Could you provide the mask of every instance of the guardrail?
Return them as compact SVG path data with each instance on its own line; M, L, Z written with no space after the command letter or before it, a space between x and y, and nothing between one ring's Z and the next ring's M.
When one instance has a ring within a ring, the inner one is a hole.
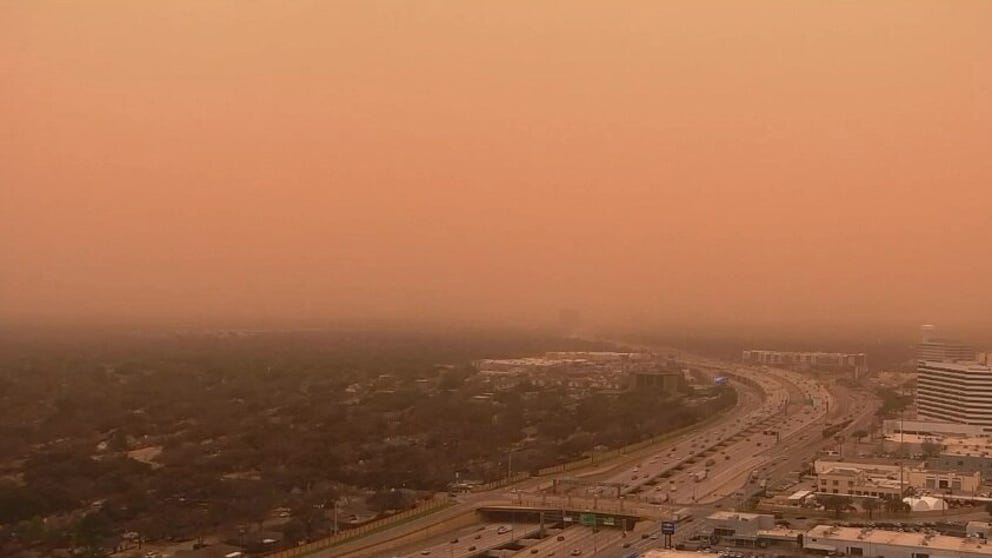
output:
M519 472L510 477L507 477L484 484L475 486L471 488L471 492L483 492L496 489L525 480L530 478L530 474L526 472Z

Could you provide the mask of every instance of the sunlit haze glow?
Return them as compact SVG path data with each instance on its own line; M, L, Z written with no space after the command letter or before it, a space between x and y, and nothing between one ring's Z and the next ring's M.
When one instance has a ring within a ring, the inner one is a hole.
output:
M30 2L0 4L0 318L9 323L309 323L324 320L537 324L554 322L560 308L576 308L590 322L604 325L787 328L903 327L930 321L961 329L990 325L992 302L992 2L659 2L147 1Z

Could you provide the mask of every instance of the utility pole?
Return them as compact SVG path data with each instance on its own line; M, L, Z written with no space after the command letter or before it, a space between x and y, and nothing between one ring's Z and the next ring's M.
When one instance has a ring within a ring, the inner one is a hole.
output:
M337 535L339 530L338 525L338 502L336 499L333 503L333 530L335 535Z
M900 501L903 497L904 493L904 476L903 461L898 462L900 469L900 484L899 497Z
M903 408L900 412L900 453L904 455L906 453L904 437L904 415L905 411Z

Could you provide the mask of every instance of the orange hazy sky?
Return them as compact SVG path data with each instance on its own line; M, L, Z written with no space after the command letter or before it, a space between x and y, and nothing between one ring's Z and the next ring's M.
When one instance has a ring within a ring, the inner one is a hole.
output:
M33 0L0 3L0 318L8 322L253 322L268 320L413 320L536 323L553 321L560 307L578 308L591 322L785 327L936 323L962 328L992 324L992 1L467 1Z

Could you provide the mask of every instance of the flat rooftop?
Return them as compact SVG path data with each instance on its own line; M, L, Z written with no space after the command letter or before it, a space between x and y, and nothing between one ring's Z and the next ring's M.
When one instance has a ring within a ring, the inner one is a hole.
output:
M992 555L992 546L979 539L972 538L954 537L943 535L927 535L920 533L916 533L824 525L818 525L806 532L805 540L815 544L829 544L829 540L855 544L860 543L878 544L911 548L925 548L930 549L930 553L937 551L962 552Z
M969 438L944 438L941 442L944 447L941 453L945 454L963 456L973 456L992 457L992 439L981 437L971 437Z
M774 517L769 514L763 514L728 511L717 511L707 516L707 519L712 520L721 520L725 521L730 520L736 520L751 521L759 519L763 517Z

